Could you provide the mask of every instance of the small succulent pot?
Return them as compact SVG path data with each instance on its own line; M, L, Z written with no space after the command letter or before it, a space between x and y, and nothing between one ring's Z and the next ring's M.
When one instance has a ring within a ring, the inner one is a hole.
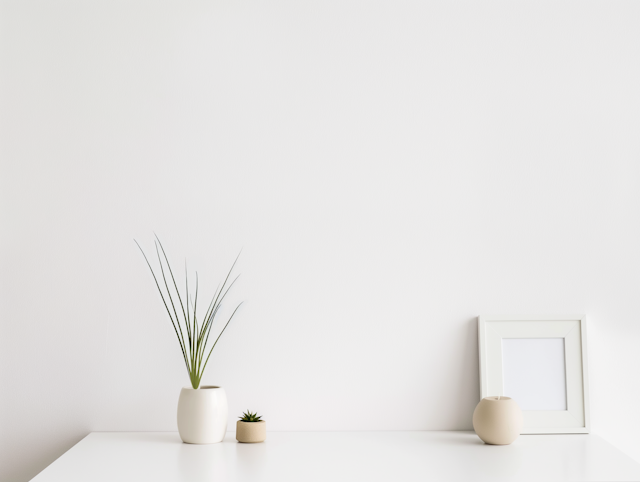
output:
M507 445L512 443L520 434L523 424L523 417L521 409L515 401L509 397L499 396L493 396L482 399L475 409L473 416L473 426L476 433L485 444L496 445Z
M255 422L247 422L239 420L237 421L236 438L240 443L256 443L263 442L266 438L266 423L264 420Z

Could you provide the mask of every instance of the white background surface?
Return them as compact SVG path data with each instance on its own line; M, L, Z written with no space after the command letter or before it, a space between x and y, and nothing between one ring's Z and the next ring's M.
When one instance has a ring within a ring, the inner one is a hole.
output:
M564 338L531 338L527 339L509 338L503 338L502 345L504 394L516 400L522 410L566 410L567 406Z
M1 306L0 331L0 479L22 482L35 474L91 430L175 430L175 410L180 387L188 383L172 330L133 237L150 249L153 229L161 236L176 265L185 257L199 272L203 290L212 290L240 247L244 247L235 299L248 302L217 348L203 382L225 386L232 415L247 409L263 412L271 430L366 430L469 429L478 394L477 313L584 313L588 314L593 430L640 461L637 371L639 365L640 211L640 4L635 2L489 3L310 1L299 2L161 1L69 2L2 1L0 13Z
M237 444L233 433L228 434L223 443L208 445L191 445L182 443L177 433L92 433L37 477L33 482L132 482L142 480L161 482L273 482L324 481L345 482L364 480L371 482L437 480L463 482L582 481L636 481L640 479L640 465L595 435L549 435L521 436L513 444L506 446L486 446L473 432L410 431L403 432L271 432L263 444Z

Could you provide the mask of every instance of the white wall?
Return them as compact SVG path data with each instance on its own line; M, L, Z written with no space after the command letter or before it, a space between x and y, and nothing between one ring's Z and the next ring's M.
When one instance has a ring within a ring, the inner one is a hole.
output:
M204 291L212 290L240 248L244 247L234 301L248 301L221 341L203 380L226 387L233 418L246 408L263 412L271 430L408 430L469 429L478 394L475 316L481 313L587 313L590 325L593 430L640 461L638 368L640 261L640 4L636 2L514 2L174 1L33 2L3 0L0 15L2 237L0 347L0 480L26 481L92 430L174 430L178 390L188 382L174 335L133 237L150 250L155 229L178 265L185 257L199 273Z

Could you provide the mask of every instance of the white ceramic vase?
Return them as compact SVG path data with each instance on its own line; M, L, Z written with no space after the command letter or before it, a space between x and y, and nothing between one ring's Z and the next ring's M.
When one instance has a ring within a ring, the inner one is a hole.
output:
M211 444L221 442L225 436L227 424L228 410L226 394L223 388L215 386L202 386L198 389L186 387L182 389L179 397L177 417L179 434L183 442L193 444Z

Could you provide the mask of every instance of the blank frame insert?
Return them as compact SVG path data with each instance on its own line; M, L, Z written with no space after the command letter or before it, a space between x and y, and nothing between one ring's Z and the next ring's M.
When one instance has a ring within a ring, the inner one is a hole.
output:
M565 357L564 338L503 338L502 343L504 395L512 398L517 401L522 410L567 410Z

